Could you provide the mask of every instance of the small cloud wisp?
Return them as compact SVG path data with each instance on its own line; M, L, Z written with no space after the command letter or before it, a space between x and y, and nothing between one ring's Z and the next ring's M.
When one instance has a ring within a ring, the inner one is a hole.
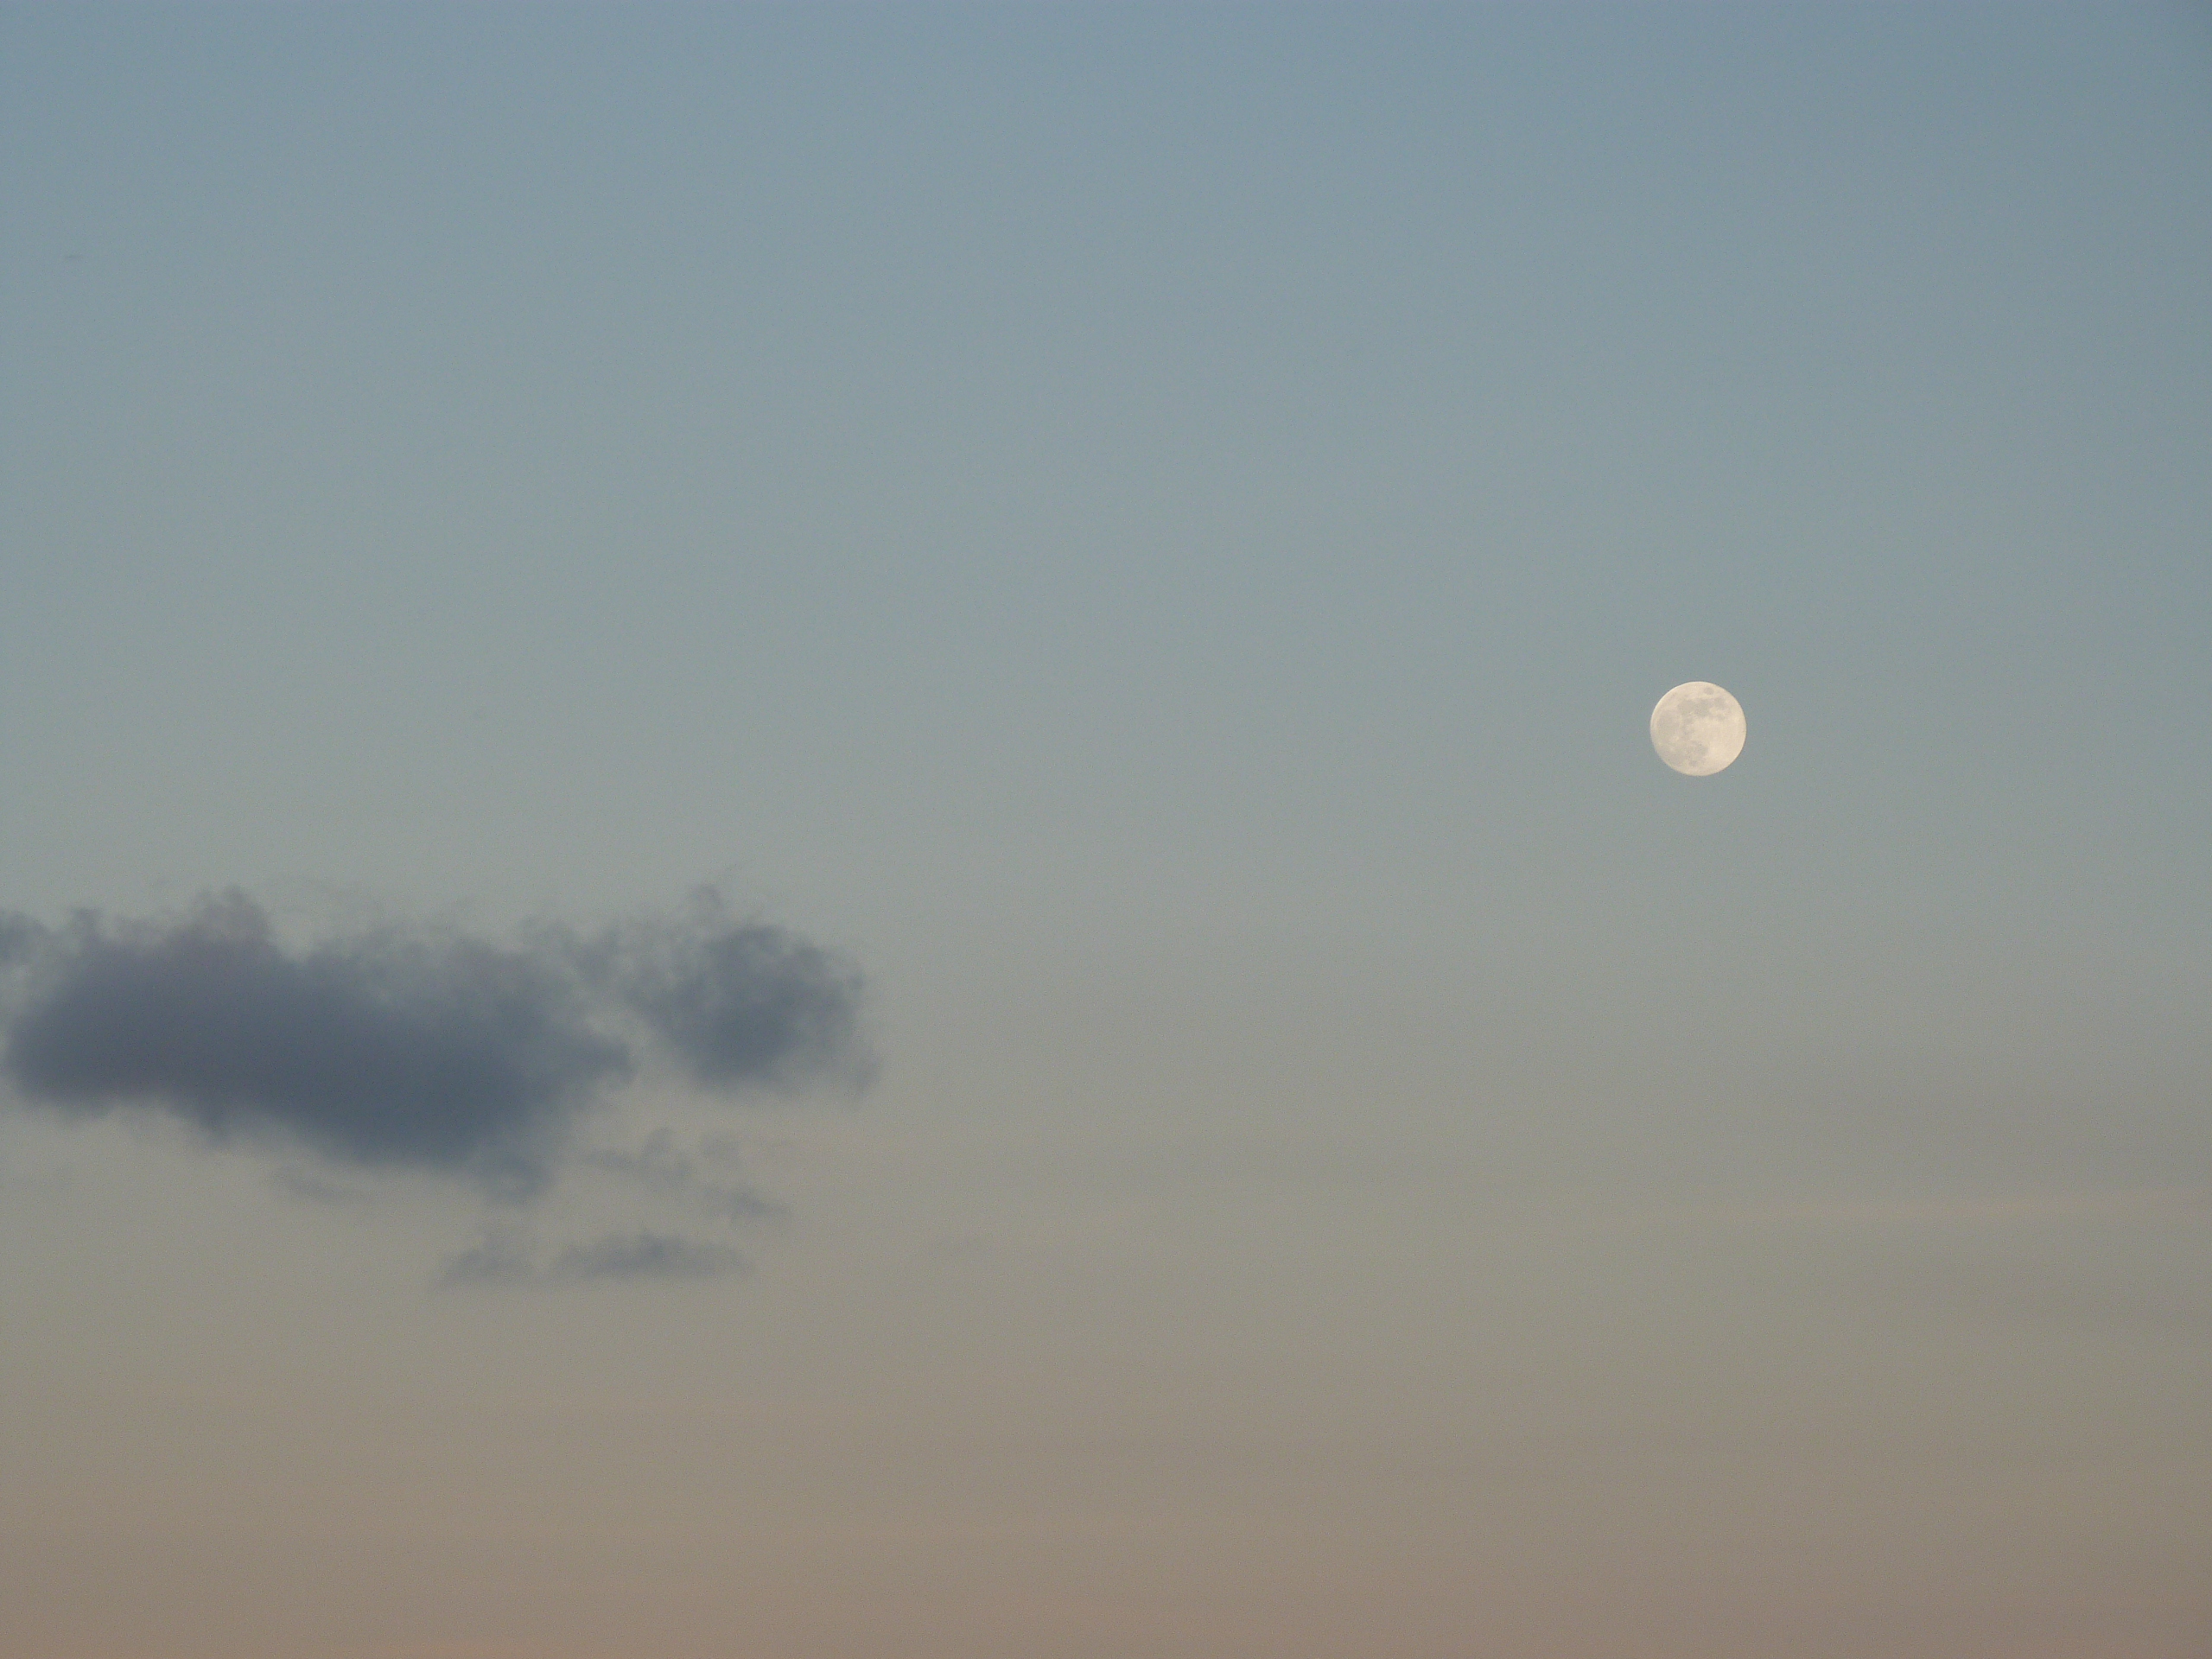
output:
M728 1245L648 1230L612 1234L565 1245L548 1261L526 1238L512 1230L500 1230L447 1261L437 1281L448 1289L479 1284L510 1287L548 1287L596 1282L689 1281L719 1278L746 1272L748 1265L741 1254Z

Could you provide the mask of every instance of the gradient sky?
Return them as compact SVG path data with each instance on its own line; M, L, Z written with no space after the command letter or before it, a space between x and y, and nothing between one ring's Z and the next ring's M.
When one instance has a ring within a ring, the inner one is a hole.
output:
M666 937L700 886L866 982L850 1065L722 1100L663 1065L595 1096L533 1193L259 1130L213 1140L158 1096L92 1116L0 1091L0 1659L2206 1659L2212 1633L2212 20L2188 6L654 8L10 5L0 35L0 906L48 931L97 910L115 939L168 938L206 894L251 893L294 953L474 936L548 963L550 939ZM1645 735L1659 694L1701 678L1742 699L1750 746L1715 779L1671 774Z

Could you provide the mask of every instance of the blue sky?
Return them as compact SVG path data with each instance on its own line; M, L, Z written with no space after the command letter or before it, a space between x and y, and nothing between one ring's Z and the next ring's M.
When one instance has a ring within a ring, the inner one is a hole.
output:
M2212 28L2184 6L476 8L82 6L0 16L0 911L174 919L206 893L251 892L293 950L381 927L529 939L676 913L698 883L859 972L873 1081L722 1106L651 1068L607 1100L569 1179L517 1210L458 1182L336 1166L283 1138L202 1145L156 1097L82 1123L12 1098L0 1115L0 1295L39 1350L7 1391L22 1466L1 1510L0 1655L995 1655L2177 1656L2202 1651L2203 1299L2212 601ZM683 1281L435 1288L456 1254L688 1228L752 1270ZM1717 779L1677 779L1649 750L1651 702L1696 678L1742 699L1751 744ZM148 1608L71 1587L99 1560L206 1564ZM413 1488L378 1471L557 1423L564 1453L481 1451ZM314 1537L295 1510L326 1479L357 1492ZM743 1187L761 1212L702 1220L698 1196ZM426 1503L467 1542L424 1553Z

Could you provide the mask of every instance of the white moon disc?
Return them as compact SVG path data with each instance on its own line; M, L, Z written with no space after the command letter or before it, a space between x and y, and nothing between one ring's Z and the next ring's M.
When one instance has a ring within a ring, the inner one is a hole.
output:
M1659 700L1650 716L1650 737L1659 758L1675 772L1694 777L1709 776L1722 771L1739 757L1748 733L1744 711L1735 697L1722 687L1705 681L1677 685Z

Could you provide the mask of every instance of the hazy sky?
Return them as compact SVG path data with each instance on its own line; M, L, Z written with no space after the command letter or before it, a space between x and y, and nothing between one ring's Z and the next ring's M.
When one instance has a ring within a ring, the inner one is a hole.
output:
M2212 1624L2212 19L2163 6L658 8L10 5L0 22L0 1659L2206 1659ZM1661 766L1645 719L1685 680L1726 685L1751 721L1742 760L1705 780Z

